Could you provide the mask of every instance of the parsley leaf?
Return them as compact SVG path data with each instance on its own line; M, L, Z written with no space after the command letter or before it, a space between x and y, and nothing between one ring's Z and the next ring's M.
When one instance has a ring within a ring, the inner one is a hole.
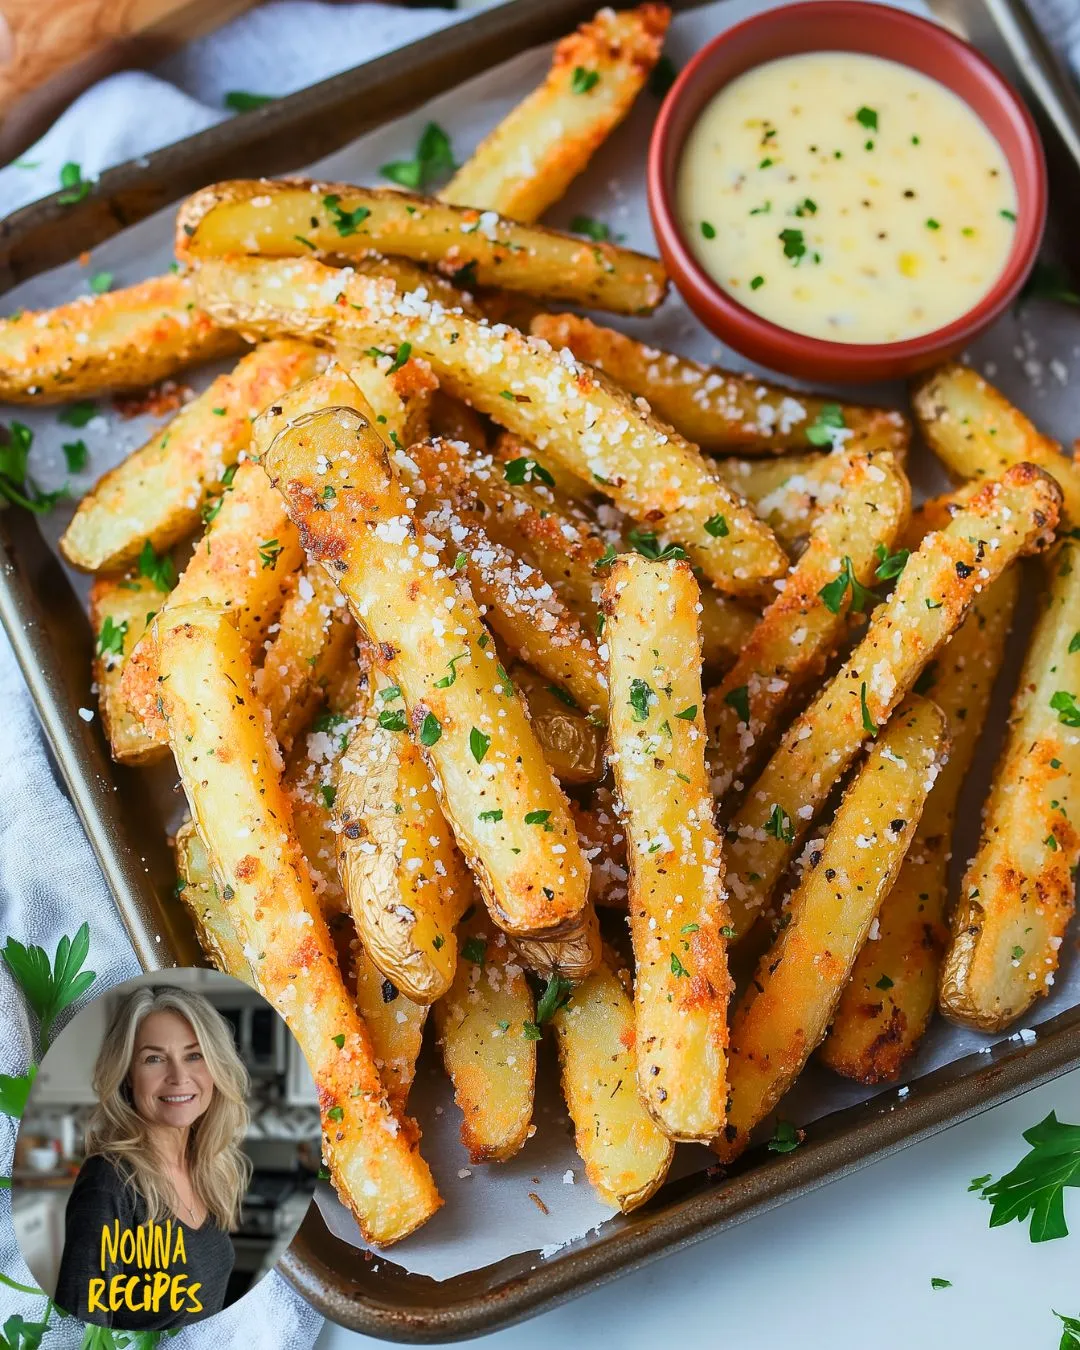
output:
M574 216L570 222L569 228L572 233L584 235L595 242L605 242L611 239L611 228L605 223L587 215L580 214Z
M777 1120L773 1136L768 1142L767 1147L768 1151L783 1154L789 1153L797 1149L802 1141L800 1133L792 1123L784 1120Z
M573 982L553 973L548 979L547 985L536 1006L536 1022L542 1026L547 1022L568 1002L573 990Z
M1080 1350L1080 1319L1064 1315L1055 1311L1053 1315L1063 1323L1063 1333L1059 1346L1059 1350Z
M434 122L428 122L419 139L413 160L391 162L382 166L379 171L385 177L403 187L422 192L438 179L453 173L457 166L453 158L451 142L445 131Z
M89 423L97 413L97 404L91 400L81 400L70 404L57 414L57 421L62 424L81 429Z
M724 697L724 702L735 710L740 722L749 727L750 721L750 706L748 685L744 684L729 691Z
M129 625L127 619L116 625L111 615L106 615L97 639L96 649L99 656L111 655L122 656L124 640L128 631Z
M633 711L633 721L638 722L644 722L648 719L649 699L654 696L654 692L647 682L639 678L633 678L631 684L629 703Z
M814 420L806 430L806 438L812 445L819 446L833 445L836 440L835 432L845 428L843 411L839 404L825 404L821 408Z
M875 571L875 578L880 581L886 581L898 577L903 571L910 556L910 549L902 549L895 554L889 554L887 548L884 543L879 543L874 552L879 564Z
M77 473L86 467L89 456L88 448L82 438L73 442L62 444L62 449L69 472Z
M475 727L471 727L469 740L470 750L474 759L478 764L482 762L490 745L490 737Z
M504 464L504 477L507 482L513 485L527 485L534 481L542 483L549 487L554 486L555 480L551 473L536 460L526 457L521 457L509 461Z
M1068 727L1080 727L1080 708L1073 693L1066 691L1056 691L1050 699L1050 707L1058 713L1058 720Z
M22 944L9 936L0 955L39 1020L42 1051L49 1044L56 1017L86 992L96 978L95 972L82 969L89 951L89 926L84 922L73 938L61 937L51 967L46 951L39 946Z
M284 548L275 537L259 543L258 548L261 570L274 570L277 560Z
M705 521L704 526L706 533L713 537L727 537L729 534L729 528L726 519L723 515L718 514Z
M689 972L682 963L676 953L672 952L670 958L670 967L672 975L679 977L689 977Z
M951 1281L940 1277L932 1277L930 1282L932 1289L937 1290L947 1289L953 1287Z
M63 489L52 492L45 492L38 487L28 473L29 454L33 441L33 432L21 422L13 421L8 428L0 426L0 495L12 502L38 514L43 514L50 510L65 493Z
M89 281L89 289L92 294L103 294L108 292L112 287L114 280L114 273L103 271L94 274Z
M805 255L807 251L803 231L791 228L786 228L777 235L783 245L784 256L792 261L797 265Z
M241 91L228 91L224 99L224 107L236 112L248 112L263 106L268 103L275 101L274 96L258 94Z
M167 593L177 584L177 573L171 557L167 554L158 555L148 538L144 543L138 559L138 574L152 581L158 590Z
M550 810L534 810L525 814L524 819L524 823L532 825L547 825L551 814Z
M430 747L437 743L442 734L442 727L437 717L429 711L425 716L421 726L419 735L422 746Z
M771 814L764 827L765 833L790 846L794 841L794 829L792 819L777 802L772 805Z
M379 713L377 720L378 726L385 730L393 732L404 732L407 726L406 715L404 711L400 710L384 710Z
M461 954L464 959L475 965L483 966L485 962L486 950L486 938L475 936L470 938L462 945Z
M683 560L687 558L686 550L675 544L670 544L661 549L656 532L636 527L628 532L627 539L633 549L646 558L656 561Z
M573 94L581 95L586 94L592 90L600 80L600 72L577 65L572 72L570 89Z
M876 111L868 107L864 106L859 108L855 116L857 120L865 129L878 131L878 115Z
M63 205L75 204L83 200L90 192L93 184L91 180L83 180L81 166L76 162L70 161L62 166L59 177L62 190L59 194L58 199L59 203Z
M869 734L876 737L878 730L878 726L873 720L868 707L867 698L867 682L863 680L860 690L860 705L863 728Z
M345 237L355 234L362 223L371 213L369 208L360 206L351 211L346 210L340 206L340 196L336 194L329 194L323 197L323 204L330 215L331 221L340 236Z
M873 590L863 586L856 578L851 558L846 554L842 560L841 568L836 578L821 588L818 593L826 607L834 614L840 613L847 590L851 589L850 609L856 612L862 612L877 601L878 597Z
M990 1227L1001 1226L1015 1220L1022 1223L1030 1217L1029 1235L1032 1242L1041 1242L1068 1236L1068 1229L1064 1212L1064 1188L1080 1186L1080 1126L1059 1122L1052 1111L1044 1120L1022 1134L1032 1149L1011 1172L981 1188L981 1195L992 1203Z

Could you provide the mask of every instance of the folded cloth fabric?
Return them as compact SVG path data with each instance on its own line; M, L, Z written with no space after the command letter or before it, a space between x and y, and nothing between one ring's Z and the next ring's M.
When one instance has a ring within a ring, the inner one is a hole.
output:
M77 162L86 178L229 117L224 98L231 91L280 96L356 65L452 22L461 15L438 9L406 10L383 4L329 5L313 0L273 0L169 58L152 73L124 72L86 91L23 158L0 171L0 215L55 190L63 164ZM78 819L48 751L7 639L0 633L0 706L5 710L0 749L0 942L9 934L53 952L59 938L88 921L92 940L87 967L98 972L98 989L134 975L139 968ZM322 1321L276 1272L212 1321L183 1332L168 1343L177 1350L303 1349L312 1345ZM0 1049L0 1072L20 1074L37 1050L24 1004L7 970L0 966L0 1022L6 1029ZM1080 8L1075 0L1032 0L1032 7L1052 42L1080 69ZM24 1285L34 1284L14 1243L9 1191L0 1191L0 1271ZM0 1322L15 1312L32 1321L41 1315L42 1303L0 1284ZM56 1323L45 1343L48 1350L81 1344L83 1330L69 1320ZM15 1139L14 1121L0 1113L0 1147L10 1161Z

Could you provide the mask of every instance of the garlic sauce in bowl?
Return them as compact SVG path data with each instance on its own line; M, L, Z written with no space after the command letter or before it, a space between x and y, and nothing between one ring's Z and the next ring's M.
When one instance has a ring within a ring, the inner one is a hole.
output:
M685 238L699 265L741 305L791 332L840 343L875 344L898 342L941 329L972 309L994 287L1010 258L1017 219L1017 190L1005 153L976 112L946 86L907 65L857 51L814 51L773 59L744 72L713 95L688 133L676 173L675 204Z

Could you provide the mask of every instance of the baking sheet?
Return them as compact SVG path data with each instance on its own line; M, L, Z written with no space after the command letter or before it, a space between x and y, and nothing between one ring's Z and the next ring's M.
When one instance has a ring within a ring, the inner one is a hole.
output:
M545 1063L537 1095L536 1134L514 1161L489 1167L471 1167L458 1137L460 1117L440 1067L429 1055L421 1066L411 1104L424 1130L424 1148L447 1204L422 1231L393 1249L395 1263L440 1281L520 1252L552 1253L610 1218L611 1210L596 1200L586 1182L551 1063ZM1068 444L1073 439L1075 396L1071 387L1080 372L1080 319L1063 307L1035 304L1007 316L971 351L973 361L1046 431ZM411 154L422 126L434 119L450 132L457 160L462 160L497 120L544 74L550 58L548 47L524 54L357 141L314 167L320 174L376 184L379 164ZM627 122L594 159L587 172L549 219L563 225L579 212L607 221L629 246L655 252L644 195L643 160L657 101L645 92ZM170 208L98 247L88 265L71 264L33 279L8 294L7 311L53 305L85 291L94 271L111 270L118 287L165 269L171 259L173 213ZM35 432L31 473L47 489L67 481L62 444L81 437L91 453L86 471L70 481L75 495L152 434L161 420L146 416L124 420L103 402L99 413L81 430L59 425L54 410L14 412ZM656 316L623 324L659 345L742 369L749 364L706 334L673 293ZM720 29L773 5L726 0L676 16L666 48L678 67ZM804 1123L871 1096L868 1090L811 1067L784 1105L784 1117ZM997 1039L936 1023L906 1075L908 1080L969 1053L990 1049ZM1040 1022L1080 1002L1080 968L1073 939L1062 948L1062 968L1052 995L1031 1012L1029 1024L1013 1038L1030 1038ZM980 802L996 749L990 735L970 777L956 847L958 865L973 850ZM324 1187L318 1202L331 1231L360 1247L364 1246L350 1216ZM945 480L928 456L915 454L911 468L917 493L939 490ZM702 1148L682 1147L672 1177L708 1167L713 1156ZM71 506L58 508L42 525L53 546L70 518ZM854 396L901 405L902 387L858 390ZM1005 672L992 724L1001 726L1008 693ZM201 389L217 371L209 369L184 378ZM71 573L79 594L86 597L90 579ZM883 1089L899 1101L906 1086ZM1011 644L1017 664L1023 644ZM926 14L925 6L902 6Z

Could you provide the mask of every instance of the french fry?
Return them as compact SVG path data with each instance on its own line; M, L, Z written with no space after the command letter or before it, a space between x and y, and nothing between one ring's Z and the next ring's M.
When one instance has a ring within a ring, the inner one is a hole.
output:
M453 205L400 191L304 180L255 179L217 183L196 193L181 206L177 220L177 256L188 260L246 254L280 258L319 255L350 260L377 251L431 266L454 282L467 274L469 286L494 286L622 314L650 313L664 298L668 282L661 262L611 243L593 241L499 216L495 211Z
M325 572L317 567L294 572L272 636L266 640L263 664L255 673L256 691L269 712L274 731L283 752L287 753L324 698L327 685L340 668L354 661L355 627L344 601Z
M439 195L445 201L497 212L521 221L534 221L565 194L571 182L584 170L594 152L626 115L658 58L671 15L666 5L648 3L618 13L606 8L557 44L549 74L484 140Z
M966 619L932 666L924 690L946 716L950 738L949 756L932 789L899 874L880 908L876 935L862 947L819 1056L835 1072L868 1084L895 1079L923 1036L936 1003L939 969L948 939L947 908L948 868L957 801L985 721L1019 591L1019 569L1013 566L975 600Z
M685 547L691 558L714 583L733 594L761 594L763 583L785 571L787 559L769 531L715 476L698 450L639 408L629 396L589 368L512 329L492 328L413 297L405 303L386 281L334 271L313 260L205 259L197 272L200 303L220 323L262 333L288 333L361 345L378 344L389 331L430 363L441 385L581 477L591 477L623 511Z
M521 965L508 937L492 924L480 905L474 914L466 918L460 927L461 955L451 991L434 1005L435 1019L444 1064L454 1086L455 1099L463 1114L461 1140L473 1162L504 1161L518 1152L530 1136L535 1082L537 1029L533 997Z
M851 405L770 384L757 377L711 367L651 346L575 314L538 314L529 329L557 350L568 348L576 358L596 368L633 395L647 399L654 413L706 453L720 455L732 453L770 455L815 444L828 446L838 431L850 434L884 418L901 438L905 435L905 419L898 413Z
M288 339L263 344L243 358L233 371L217 378L207 390L182 409L165 429L107 473L80 502L60 542L60 550L72 565L88 571L118 570L135 559L147 540L159 552L199 528L200 514L223 489L241 453L249 447L252 417L295 383L314 374L322 357L311 346Z
M988 482L944 530L931 533L908 560L889 599L876 609L864 638L827 686L790 726L728 827L727 872L732 926L741 938L760 914L776 884L793 857L835 783L851 763L866 736L876 733L964 618L976 596L985 591L1013 560L1048 545L1059 517L1060 493L1052 478L1032 465L1017 465L999 480Z
M299 539L280 499L257 464L243 462L208 515L211 519L206 533L162 609L168 611L200 600L237 612L240 634L252 650L262 643L281 610L291 586L291 577L304 559ZM141 640L124 666L121 682L122 695L152 742L164 743L168 736L159 707L160 683L156 643L145 638Z
M767 609L721 684L710 691L705 701L713 793L720 800L756 765L791 705L821 672L846 635L851 587L836 586L837 564L845 565L861 587L871 586L907 519L910 506L910 484L889 453L874 456L851 454L840 497L818 517L808 546L787 577L783 590ZM901 557L889 562L902 566Z
M688 563L652 562L634 554L617 559L605 587L610 696L609 752L626 827L630 862L629 914L636 966L635 1007L638 1091L649 1112L672 1139L709 1141L724 1124L726 1090L727 1002L731 988L723 930L727 925L720 840L716 832L706 770L696 609L698 588Z
M207 850L192 821L188 818L177 832L174 843L178 877L178 894L190 916L201 947L216 968L256 988L256 979L235 927L213 879Z
M563 1093L575 1128L575 1142L586 1169L587 1179L604 1201L627 1213L645 1203L663 1183L673 1158L674 1145L649 1114L636 1091L634 1004L613 966L613 956L609 953L594 972L570 994L569 999L551 1018L559 1049Z
M932 372L913 389L913 404L918 424L929 446L957 479L984 479L999 476L1004 469L1021 462L1034 463L1052 475L1062 489L1065 518L1074 524L1080 523L1080 467L1058 444L1042 434L997 389L970 367L953 363Z
M358 939L354 955L353 976L357 1009L369 1033L375 1062L390 1101L396 1110L404 1111L416 1070L429 1007L412 1001L393 984L373 962Z
M580 853L566 802L543 757L515 689L496 661L474 601L459 589L434 552L422 551L413 540L422 539L381 441L360 415L344 407L310 415L290 424L272 408L256 431L257 444L271 442L262 462L303 536L310 557L326 565L366 633L377 646L387 674L403 693L411 735L421 743L445 814L497 922L511 932L527 936L569 936L583 925L589 870Z
M848 463L846 451L842 448L832 452L792 453L777 457L748 458L726 457L715 460L715 471L722 480L746 499L790 555L797 556L805 546L809 533L818 514L838 498L842 478Z
M193 365L218 359L242 350L245 345L236 334L220 328L196 307L189 278L168 273L116 291L81 298L48 311L23 311L16 317L0 320L0 402L53 404L117 391L144 388Z
M152 578L133 575L95 577L89 596L89 618L95 639L94 678L102 720L113 758L120 763L147 763L166 755L167 746L148 739L140 719L133 714L121 692L121 679L124 665L165 597Z
M161 688L170 741L195 825L208 851L212 875L251 960L260 991L279 1009L303 1051L318 1087L324 1127L324 1152L338 1193L354 1214L367 1240L387 1246L416 1229L440 1206L440 1196L418 1151L415 1124L394 1111L378 1074L368 1034L343 983L332 942L291 827L291 809L281 784L280 762L252 687L252 670L245 643L222 609L195 603L158 618L154 630L163 678Z
M897 711L844 796L815 865L805 873L786 910L789 921L761 962L732 1020L729 1060L730 1101L727 1122L713 1146L723 1161L730 1162L744 1150L755 1127L768 1116L792 1084L825 1033L854 962L884 898L900 869L947 743L945 717L933 703L915 696Z
M546 760L562 784L580 784L598 781L604 774L603 735L597 719L586 716L562 687L551 683L530 668L519 663L508 667L512 682L526 700L531 723Z
M374 964L415 1003L431 1004L449 989L457 966L458 946L453 929L470 901L472 884L442 813L419 748L403 735L408 719L399 689L380 679L375 697L338 764L334 809L338 867L360 939Z
M392 448L401 449L425 439L429 433L429 410L437 382L425 363L407 358L399 366L397 350L371 348L364 352L339 354L339 360L366 400L374 416L374 423L383 440Z
M984 809L980 845L965 874L952 922L952 938L941 976L941 1009L950 1018L987 1031L999 1031L1017 1019L1053 985L1065 932L1075 908L1074 870L1080 858L1080 835L1074 822L1080 801L1080 546L1066 538L1048 559L1049 591L1035 627L1012 706L1007 738Z
M513 945L529 968L545 978L555 978L576 983L586 978L600 963L602 952L602 942L597 915L590 903L586 909L581 926L568 937L537 939L519 937L512 939Z
M629 874L625 831L619 818L613 795L609 787L602 784L594 788L587 805L573 804L575 820L582 849L591 866L590 883L590 901L597 906L626 909Z

